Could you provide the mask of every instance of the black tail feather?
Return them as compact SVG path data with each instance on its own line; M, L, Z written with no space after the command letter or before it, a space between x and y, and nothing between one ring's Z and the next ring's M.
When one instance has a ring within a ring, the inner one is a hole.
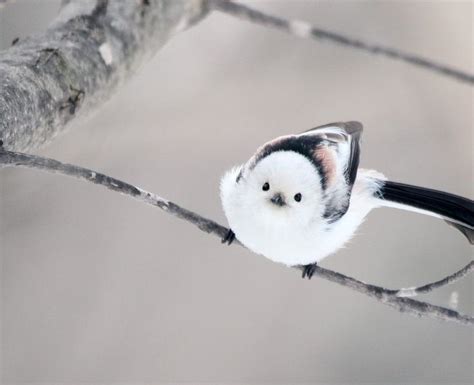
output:
M468 240L470 244L474 244L474 229L469 228L459 224L447 221L446 221L448 224L454 227L460 231Z
M379 191L379 198L389 201L409 206L434 213L440 216L447 222L459 230L464 234L472 245L474 242L474 201L460 196L436 190L394 182L386 181Z

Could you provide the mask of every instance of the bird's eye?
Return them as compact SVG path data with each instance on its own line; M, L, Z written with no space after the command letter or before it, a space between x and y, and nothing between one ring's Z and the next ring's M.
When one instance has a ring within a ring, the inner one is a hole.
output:
M301 193L298 193L294 195L294 199L296 202L300 202L302 198L302 197Z
M263 184L262 189L264 191L268 191L270 188L270 186L268 182L267 182Z

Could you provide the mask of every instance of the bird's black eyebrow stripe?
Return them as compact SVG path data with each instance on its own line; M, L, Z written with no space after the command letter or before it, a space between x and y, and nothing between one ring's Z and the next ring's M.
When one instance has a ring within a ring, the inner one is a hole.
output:
M315 149L325 141L321 137L309 136L290 136L281 140L272 142L264 146L262 150L257 155L253 164L249 167L252 169L263 159L275 152L282 151L292 151L304 156L313 164L321 177L321 182L323 190L325 190L327 186L327 176L321 164L314 156Z

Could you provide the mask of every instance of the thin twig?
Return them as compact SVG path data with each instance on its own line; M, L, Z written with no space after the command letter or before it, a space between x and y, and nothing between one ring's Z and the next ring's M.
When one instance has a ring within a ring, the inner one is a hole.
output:
M345 275L317 266L314 275L350 288L358 292L373 298L402 312L414 315L420 317L425 317L436 318L447 321L453 321L468 325L474 325L474 317L461 314L454 310L442 307L425 302L404 297L400 297L395 294L398 290L389 289L366 283Z
M212 220L199 215L157 195L130 184L95 171L77 166L38 156L3 150L0 143L0 167L20 167L33 169L65 175L90 182L131 197L137 200L160 208L166 212L193 224L206 233L215 235L221 239L227 234L228 229ZM314 275L350 288L358 292L369 296L400 311L421 317L423 316L456 322L468 325L474 325L474 318L470 316L461 314L454 310L407 298L396 296L401 290L391 290L365 283L337 272L317 266ZM454 275L430 285L440 286L454 281L468 272L458 272ZM237 240L233 243L242 245ZM430 291L423 288L423 292Z
M227 233L228 229L216 223L186 209L153 193L144 190L140 188L120 180L92 170L73 165L60 162L56 160L27 154L2 150L0 149L0 168L13 166L26 168L37 169L43 171L65 175L90 182L131 197L139 201L158 207L167 212L177 217L185 220L193 224L203 231L209 233L222 237Z
M393 292L396 296L401 297L412 297L420 294L424 294L446 285L451 284L459 280L474 270L474 261L471 261L465 266L461 269L450 275L440 280L427 284L418 287L404 288L398 290Z
M474 75L462 71L413 54L408 53L392 48L367 42L340 34L315 27L306 22L297 20L288 20L262 12L247 6L230 1L216 0L209 0L212 8L242 19L267 27L272 27L302 38L323 39L344 46L364 51L372 54L376 54L405 62L458 80L470 84L474 84Z

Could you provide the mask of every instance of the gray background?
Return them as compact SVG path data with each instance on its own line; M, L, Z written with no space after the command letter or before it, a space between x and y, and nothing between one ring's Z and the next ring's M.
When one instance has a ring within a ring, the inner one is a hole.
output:
M401 314L368 298L323 280L302 281L298 273L237 247L228 248L194 228L155 209L90 184L58 176L12 169L0 171L2 327L2 380L4 384L27 382L62 383L162 383L166 382L303 383L471 383L473 379L473 333L469 327ZM220 15L213 15L194 28L173 38L99 113L71 130L37 153L101 171L151 190L224 223L218 195L219 178L228 167L246 160L261 143L276 136L299 131L331 121L357 119L365 124L362 165L383 171L390 178L472 197L473 87L407 65L328 44L299 39ZM251 4L286 17L305 19L319 26L414 52L472 72L472 2L343 2L274 1ZM371 214L349 246L323 262L324 266L374 283L392 287L413 286L443 277L469 261L473 254L462 236L438 220L382 208ZM7 48L13 38L43 30L57 12L57 1L21 1L12 3L0 10L0 47ZM447 307L453 290L459 295L458 310L473 313L472 279L468 279L423 298Z

